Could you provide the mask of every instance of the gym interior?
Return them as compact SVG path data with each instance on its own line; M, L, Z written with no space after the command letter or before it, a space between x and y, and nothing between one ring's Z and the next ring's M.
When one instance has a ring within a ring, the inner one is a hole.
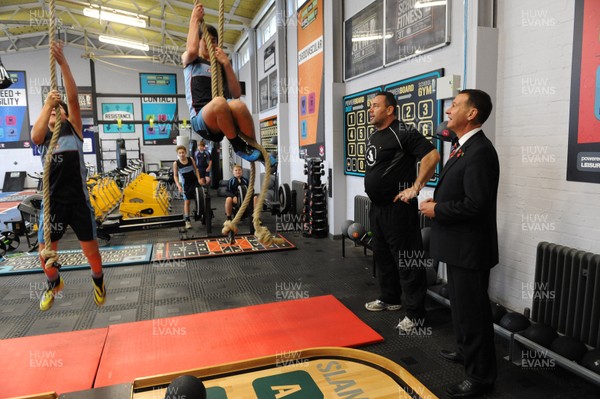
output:
M56 0L48 1L4 1L0 7L0 59L8 80L0 91L0 310L0 398L360 398L600 398L600 126L598 70L600 6L595 0L540 1L452 0L272 0L224 1L224 13L219 12L219 0L204 0L205 22L224 26L223 46L242 88L241 98L252 115L257 143L278 159L276 168L241 159L226 140L206 143L212 161L211 182L197 189L191 201L191 229L184 226L184 201L174 182L172 168L179 144L194 153L202 137L192 130L182 62L194 2L170 0L96 1ZM370 311L364 305L380 296L369 218L371 203L365 191L366 147L373 130L368 113L372 98L385 89L396 95L398 117L417 129L442 155L431 179L418 195L419 204L433 198L453 145L446 137L447 112L462 89L481 89L490 95L494 109L482 128L497 152L500 168L496 213L499 261L488 274L498 375L491 391L451 395L447 388L465 379L465 368L440 356L440 350L456 349L446 264L428 255L433 220L419 215L425 257L419 265L427 271L426 318L409 331L395 329L407 309ZM64 53L77 85L83 125L83 150L104 272L107 300L100 308L94 304L89 266L71 228L59 242L59 260L65 285L50 310L42 312L38 302L47 285L38 254L39 217L43 194L43 168L39 149L29 135L50 89L64 85L59 71L54 83L49 68L49 45L56 40L64 42ZM237 163L250 183L233 194L238 204L257 195L239 219L236 236L223 231L228 182ZM203 382L203 394L175 392L184 375ZM261 242L256 227L266 227L276 242ZM109 20L108 13L144 22L134 28L123 20ZM106 36L122 39L108 44Z

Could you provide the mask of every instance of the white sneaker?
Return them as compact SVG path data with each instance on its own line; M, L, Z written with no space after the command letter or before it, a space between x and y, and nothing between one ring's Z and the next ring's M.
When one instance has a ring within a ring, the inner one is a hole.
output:
M402 309L400 304L388 304L382 301L377 299L377 300L370 302L369 302L365 304L365 308L370 311L380 311L387 310L394 311Z
M192 229L192 225L190 221L186 221L185 224L185 228L189 230L190 229Z
M408 332L412 330L416 326L414 322L410 319L408 317L404 317L395 328L401 330L405 332Z

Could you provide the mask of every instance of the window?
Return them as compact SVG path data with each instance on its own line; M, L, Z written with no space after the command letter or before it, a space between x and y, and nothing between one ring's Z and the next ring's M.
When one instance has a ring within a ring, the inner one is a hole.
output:
M240 48L238 51L239 57L239 68L242 68L250 59L250 54L248 41L246 41Z
M271 38L275 35L277 28L277 22L275 12L271 11L260 24L258 30L258 35L257 39L258 43L257 43L259 48Z

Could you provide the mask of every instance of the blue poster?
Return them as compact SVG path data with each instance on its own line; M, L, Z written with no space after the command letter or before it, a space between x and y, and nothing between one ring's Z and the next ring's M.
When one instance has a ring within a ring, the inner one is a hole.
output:
M141 102L143 119L150 122L147 124L143 124L144 145L169 145L175 143L178 134L177 123L172 122L178 120L177 111L177 83L175 74L140 73L141 94L150 94L153 96L142 96Z
M0 90L0 148L27 148L31 146L30 137L30 126L27 99L27 92L25 71L7 71L13 83L7 88Z
M101 103L102 113L102 120L121 120L121 127L118 126L118 123L104 124L103 129L104 133L135 133L135 126L131 123L126 123L129 121L133 121L134 119L133 103Z

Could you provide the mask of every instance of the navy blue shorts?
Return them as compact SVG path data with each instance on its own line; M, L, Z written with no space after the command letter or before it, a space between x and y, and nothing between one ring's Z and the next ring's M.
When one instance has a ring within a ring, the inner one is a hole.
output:
M95 240L97 236L95 217L94 211L89 201L73 204L64 204L51 201L50 223L51 233L51 238L52 242L60 240L69 226L73 229L79 241L88 241ZM42 204L40 216L38 235L38 241L45 244L43 223L44 215L44 205Z
M204 121L202 117L202 110L201 108L197 115L191 118L191 125L194 131L202 137L207 140L215 142L221 142L225 136L221 132L217 133L213 133L209 130Z

